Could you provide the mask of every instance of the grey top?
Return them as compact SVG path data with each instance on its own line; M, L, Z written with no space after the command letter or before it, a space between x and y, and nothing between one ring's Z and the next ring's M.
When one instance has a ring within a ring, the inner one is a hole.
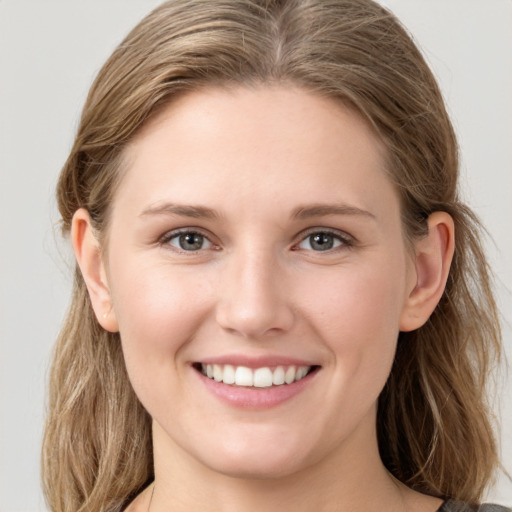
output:
M446 500L443 504L438 510L438 512L512 512L512 509L493 504L471 505L457 501L453 500Z

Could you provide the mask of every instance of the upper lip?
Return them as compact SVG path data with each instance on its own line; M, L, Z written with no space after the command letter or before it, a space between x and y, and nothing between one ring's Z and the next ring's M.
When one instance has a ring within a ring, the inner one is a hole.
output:
M212 357L208 357L193 362L195 363L223 365L242 366L254 369L265 367L292 366L318 366L318 364L309 360L294 358L286 356L274 355L266 355L253 357L240 354L235 354Z

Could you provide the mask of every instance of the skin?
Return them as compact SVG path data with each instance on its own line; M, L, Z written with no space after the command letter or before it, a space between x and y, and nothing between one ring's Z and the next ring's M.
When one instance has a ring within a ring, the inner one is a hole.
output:
M400 511L425 512L437 510L441 501L413 492L391 478L380 461L375 428L377 399L391 370L399 331L416 329L427 320L443 292L453 251L453 222L447 213L437 212L429 218L429 235L414 244L414 252L404 243L398 195L383 171L385 151L377 136L357 114L339 104L296 88L272 87L203 90L180 97L144 126L127 149L125 174L115 196L106 247L102 250L92 231L86 210L78 210L73 221L73 244L99 321L105 329L120 332L129 376L136 393L153 420L156 487L151 503L151 512L168 510L269 511ZM280 405L266 410L243 410L220 401L205 389L192 364L208 358L236 354L298 357L321 367L301 393ZM180 250L176 229L187 229L204 235L204 245L196 251ZM323 252L312 247L310 234L329 231L336 246ZM150 488L136 499L128 510L147 510L152 492ZM177 209L168 204L207 208L209 212Z

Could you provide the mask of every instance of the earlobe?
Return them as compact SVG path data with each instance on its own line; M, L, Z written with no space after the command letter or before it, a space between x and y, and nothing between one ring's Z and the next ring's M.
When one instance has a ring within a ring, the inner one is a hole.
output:
M447 212L435 212L428 217L428 232L427 236L415 242L415 281L406 299L400 321L400 331L412 331L422 326L428 319L437 305L443 294L448 277L451 263L454 252L454 223L452 217Z
M112 306L112 300L104 265L100 245L94 233L89 214L83 207L75 212L72 220L71 233L72 244L76 259L84 279L97 320L104 329L111 332L118 332L118 324Z

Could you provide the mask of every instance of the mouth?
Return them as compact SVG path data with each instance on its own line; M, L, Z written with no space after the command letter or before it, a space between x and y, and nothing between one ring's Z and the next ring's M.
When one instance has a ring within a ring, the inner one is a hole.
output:
M292 365L271 367L267 366L256 368L251 368L244 366L238 366L227 364L206 364L198 362L193 364L193 368L209 379L235 387L250 388L273 388L286 386L300 381L315 372L319 370L320 366L315 365L309 366L302 366Z

